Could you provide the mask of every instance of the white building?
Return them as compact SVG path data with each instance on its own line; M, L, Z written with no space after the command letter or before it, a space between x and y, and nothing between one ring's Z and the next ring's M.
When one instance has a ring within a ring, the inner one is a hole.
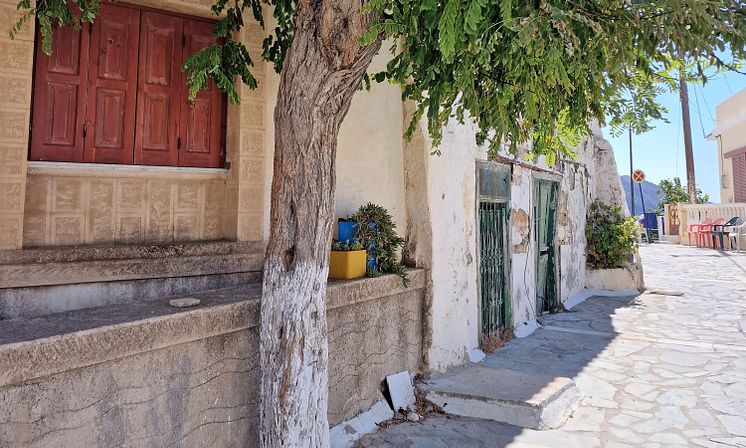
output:
M720 179L721 203L746 203L746 89L743 89L720 104L716 108L716 126L707 138L717 142L718 160Z

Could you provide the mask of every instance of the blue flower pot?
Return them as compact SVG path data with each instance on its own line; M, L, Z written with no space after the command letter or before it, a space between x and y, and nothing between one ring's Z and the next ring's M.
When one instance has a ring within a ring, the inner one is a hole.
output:
M357 223L353 221L348 221L346 222L338 222L338 241L346 243L350 243L352 242L357 231Z
M355 240L355 236L357 232L357 223L353 221L345 221L341 222L338 222L338 241L347 243L351 243ZM371 241L369 248L369 256L367 265L369 270L373 270L376 266L376 262L375 258L371 257L370 253L374 246ZM370 228L374 228L376 222L372 221L368 223Z

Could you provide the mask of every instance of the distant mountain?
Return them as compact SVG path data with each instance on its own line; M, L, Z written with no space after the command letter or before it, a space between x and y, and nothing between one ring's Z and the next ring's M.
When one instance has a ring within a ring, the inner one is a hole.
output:
M658 202L663 195L658 193L659 188L657 184L646 181L642 185L642 191L646 211L650 211L657 210ZM628 175L620 176L622 185L627 199L627 204L630 211L632 211L630 189L630 179ZM642 202L642 198L640 198L640 187L638 184L634 184L635 192L635 214L638 215L643 212Z

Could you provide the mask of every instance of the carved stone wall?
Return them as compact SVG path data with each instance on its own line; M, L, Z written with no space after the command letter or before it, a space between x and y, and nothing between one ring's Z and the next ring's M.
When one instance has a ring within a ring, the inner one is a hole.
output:
M17 11L13 0L0 0L0 57L0 132L0 249L13 249L20 248L22 243L24 199L26 173L26 162L31 96L33 57L33 28L27 25L12 41L7 34L21 13Z
M230 171L226 184L226 238L238 240L261 240L263 236L264 213L268 213L268 203L265 207L265 171L270 165L266 163L267 154L272 154L271 142L267 143L266 134L265 109L267 105L267 64L261 60L261 46L264 35L262 29L254 23L247 25L241 32L240 39L245 43L256 63L252 70L259 86L253 90L242 84L238 86L241 97L241 105L229 105L227 139L228 148L227 159L230 164Z
M117 243L124 244L159 243L199 240L214 240L224 238L223 222L225 186L224 175L212 175L186 170L108 170L104 168L87 171L84 165L72 164L48 170L36 168L32 161L27 180L24 226L24 245L31 247L46 246Z

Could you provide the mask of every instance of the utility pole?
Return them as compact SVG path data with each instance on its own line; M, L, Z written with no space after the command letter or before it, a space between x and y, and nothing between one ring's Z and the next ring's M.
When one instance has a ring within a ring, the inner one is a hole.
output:
M694 164L693 150L689 104L688 91L685 69L683 65L679 72L680 101L681 103L685 153L687 177L687 186L689 199L689 203L696 204L696 186Z
M635 197L633 176L633 172L634 168L633 163L632 135L633 135L631 124L628 129L629 141L629 152L630 168L629 180L630 186L631 204L631 208L630 212L633 217L635 216Z

